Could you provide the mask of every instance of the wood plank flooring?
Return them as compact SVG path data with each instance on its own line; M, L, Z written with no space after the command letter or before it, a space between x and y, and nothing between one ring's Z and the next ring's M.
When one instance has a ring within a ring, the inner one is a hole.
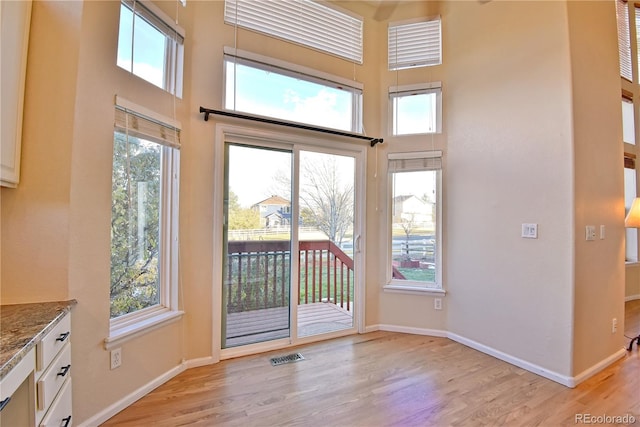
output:
M350 336L288 349L223 361L214 365L187 370L109 420L104 426L179 426L188 425L221 426L477 426L483 425L542 426L576 425L576 414L619 416L632 414L640 426L640 354L636 347L622 359L575 388L571 389L447 339L388 332L375 332ZM270 365L269 358L300 351L306 360L274 367Z

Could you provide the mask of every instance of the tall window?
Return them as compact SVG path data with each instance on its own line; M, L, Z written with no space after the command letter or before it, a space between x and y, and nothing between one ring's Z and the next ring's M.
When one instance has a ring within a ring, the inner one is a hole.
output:
M182 75L184 30L172 23L164 13L151 3L132 0L122 0L121 4L117 62L118 66L155 85L167 91L180 97L182 93Z
M389 203L389 286L412 287L438 289L442 289L441 270L441 190L441 151L431 151L429 152L399 153L389 154L388 162L389 184L391 191Z
M629 23L629 14L628 5L626 0L616 0L616 10L618 30L618 40L619 50L620 70L621 76L630 81L632 81L632 64L631 41ZM636 26L637 24L637 17L636 19Z
M634 111L633 98L632 94L626 94L626 92L623 92L622 101L622 114L623 136L623 141L630 144L635 145L635 128Z
M360 132L362 128L362 113L361 109L362 91L357 82L348 82L336 76L326 76L308 69L303 69L307 73L295 70L304 68L293 64L283 63L278 61L278 65L267 64L268 58L262 58L260 62L225 54L225 94L224 105L226 109L291 121L347 131Z
M165 123L131 109L128 102L119 98L119 104L116 108L116 123L114 137L112 189L111 242L111 308L112 328L123 318L142 313L148 314L158 310L163 311L176 309L175 290L177 286L177 227L179 163L179 128L174 124Z
M418 67L438 65L442 63L441 19L439 17L429 20L419 20L405 21L397 23L390 23L388 29L388 62L389 70L395 70Z
M424 84L407 86L391 87L389 93L390 98L392 129L392 135L399 135L437 133L441 133L441 116L442 104L440 83Z

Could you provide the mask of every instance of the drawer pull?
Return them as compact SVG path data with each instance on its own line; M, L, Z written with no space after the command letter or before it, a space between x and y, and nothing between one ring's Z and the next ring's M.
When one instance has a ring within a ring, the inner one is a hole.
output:
M59 371L57 374L57 376L60 376L65 377L70 369L71 367L71 365L69 363L68 365L61 367L60 373Z
M56 337L56 341L64 342L68 337L70 334L70 332L65 332L67 333L62 333L57 339Z
M72 416L70 414L69 416L62 419L62 422L61 427L68 427L70 424Z
M5 400L0 401L0 411L2 411L9 402L11 400L11 396L8 397L4 399Z

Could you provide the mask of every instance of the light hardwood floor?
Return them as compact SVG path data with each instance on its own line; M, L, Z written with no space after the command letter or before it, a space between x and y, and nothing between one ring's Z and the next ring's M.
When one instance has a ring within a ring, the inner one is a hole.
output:
M548 426L575 425L577 414L620 416L632 414L640 426L640 354L636 347L622 359L575 388L571 389L447 339L388 332L375 332L369 334L350 336L289 349L224 361L214 365L187 370L109 420L105 426L180 426L184 425L227 426L426 426L469 425ZM300 351L306 360L274 367L269 364L269 358Z

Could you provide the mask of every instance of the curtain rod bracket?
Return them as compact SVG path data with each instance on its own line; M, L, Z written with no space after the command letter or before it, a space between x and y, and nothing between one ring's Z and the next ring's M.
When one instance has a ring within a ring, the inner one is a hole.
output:
M200 109L200 113L204 113L204 120L207 121L209 120L210 111L206 109L201 106Z
M201 106L199 109L199 113L204 113L204 120L208 122L210 114L215 114L230 117L272 124L289 127L308 130L346 137L368 140L373 148L377 143L383 143L383 138L379 138L371 137L359 134L346 132L296 123L243 114L233 112L229 111L209 109Z

